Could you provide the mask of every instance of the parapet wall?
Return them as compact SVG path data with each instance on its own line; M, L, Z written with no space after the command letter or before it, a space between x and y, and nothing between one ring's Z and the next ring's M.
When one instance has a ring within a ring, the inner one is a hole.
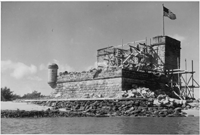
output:
M105 70L106 71L99 69L101 70L97 70L96 69L86 72L76 72L64 74L64 73L59 76L58 75L57 82L58 83L72 82L85 81L92 80L101 79L112 78L121 77L122 75L122 71L121 69Z
M122 69L115 69L111 70L93 70L89 72L77 72L73 73L61 74L57 79L57 86L55 89L55 94L57 94L62 98L98 98L102 97L111 98L116 97L121 93L127 90L128 90L132 89L132 85L135 84L139 86L143 86L158 89L159 85L155 81L161 80L159 77L151 73L140 72Z

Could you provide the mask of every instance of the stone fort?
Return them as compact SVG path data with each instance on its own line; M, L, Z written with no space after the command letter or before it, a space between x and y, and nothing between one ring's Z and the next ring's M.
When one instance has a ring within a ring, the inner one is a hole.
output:
M150 39L151 42L148 46L146 42L131 42L124 45L118 46L112 46L104 48L97 50L97 59L98 67L90 70L91 71L75 72L67 72L67 71L58 74L58 70L59 68L57 64L53 64L49 65L48 70L48 83L54 90L54 95L59 95L59 97L64 99L85 98L93 98L97 97L106 98L115 98L119 94L125 91L132 89L135 85L139 87L146 87L152 90L164 89L165 84L169 84L170 82L177 83L179 79L177 75L170 77L170 71L174 70L179 69L180 62L180 58L181 42L175 39L168 36L157 36Z

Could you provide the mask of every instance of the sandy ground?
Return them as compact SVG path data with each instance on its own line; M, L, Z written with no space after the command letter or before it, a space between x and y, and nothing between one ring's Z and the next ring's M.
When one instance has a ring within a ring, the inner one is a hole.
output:
M199 113L200 111L196 109L190 109L186 110L181 110L186 113L188 114L186 115L193 115L199 117Z
M29 111L32 110L45 110L49 108L52 108L50 107L42 106L31 104L24 103L10 102L1 102L1 110L17 110L17 109Z

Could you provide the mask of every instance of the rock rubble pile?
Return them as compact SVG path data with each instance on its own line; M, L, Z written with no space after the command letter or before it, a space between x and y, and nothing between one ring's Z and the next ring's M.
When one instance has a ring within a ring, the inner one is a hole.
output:
M150 98L149 100L140 98L136 99L132 99L130 98L131 99L113 100L93 100L61 101L37 101L31 102L31 103L39 105L52 107L54 109L48 109L45 111L26 111L22 110L12 111L5 110L1 111L1 118L13 118L34 117L107 117L120 116L141 117L186 117L186 113L185 113L181 111L183 108L180 104L175 106L157 106L153 104L154 100Z

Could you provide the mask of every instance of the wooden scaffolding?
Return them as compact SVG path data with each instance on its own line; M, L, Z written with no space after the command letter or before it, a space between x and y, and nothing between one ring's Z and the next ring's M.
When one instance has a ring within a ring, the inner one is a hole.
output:
M180 90L180 96L181 96L185 99L190 98L194 98L194 89L196 88L200 88L200 86L198 82L194 79L194 74L195 72L193 68L193 59L191 63L191 65L192 71L188 71L187 68L187 63L185 59L185 70L178 69L168 70L166 72L169 77L169 84L171 83L172 86L170 87L173 87L173 85L178 85L178 86ZM189 80L188 78L189 76Z
M163 71L164 63L158 64L158 61L162 61L158 54L157 54L156 50L154 50L152 46L145 44L147 43L141 42L130 42L132 43L128 43L125 45L111 46L104 48L98 49L97 52L97 63L98 67L104 67L109 68L113 67L120 68L126 68L131 70L140 71L151 71L149 70L156 71ZM127 46L126 48L123 46Z
M185 70L181 70L179 65L177 65L177 69L165 69L165 64L160 57L155 49L150 45L148 45L144 42L130 42L132 43L128 43L125 45L111 46L104 48L98 49L97 52L97 64L98 68L119 68L142 72L153 72L161 74L166 76L168 80L168 84L172 90L175 86L179 88L180 92L179 95L183 97L184 99L189 98L194 98L194 88L198 88L200 87L196 80L194 79L193 60L192 63L192 71L187 71L187 65ZM179 63L179 61L177 58L177 63Z

